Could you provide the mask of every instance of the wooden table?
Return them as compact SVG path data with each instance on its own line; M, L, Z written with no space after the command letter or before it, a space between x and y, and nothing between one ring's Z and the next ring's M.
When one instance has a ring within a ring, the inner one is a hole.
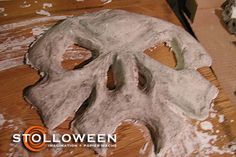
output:
M89 157L96 156L92 150L85 148L70 148L57 151L53 149L46 149L38 153L29 153L21 145L16 145L11 142L11 137L13 133L17 133L26 129L31 126L36 125L44 126L36 110L24 101L22 94L24 88L36 82L39 78L37 72L25 65L21 65L22 63L23 54L27 51L29 45L34 38L35 32L32 33L32 29L40 27L43 28L51 26L56 23L59 19L63 19L65 15L79 15L83 13L108 8L115 8L122 9L147 15L163 19L171 22L175 24L180 25L177 19L167 4L164 0L152 1L154 0L115 0L110 3L105 4L98 0L86 0L81 2L73 1L47 0L54 6L44 9L51 13L51 17L45 17L44 20L35 20L43 17L34 13L37 10L43 9L43 2L39 1L27 1L27 4L20 0L15 2L9 1L0 2L0 8L5 8L5 11L1 13L0 20L0 43L10 43L10 46L3 48L0 54L0 64L4 63L6 68L14 64L18 66L0 71L0 114L2 114L5 120L4 124L0 128L0 156L18 156L19 152L25 156L70 156ZM234 140L236 136L236 114L235 110L224 93L217 80L212 69L206 67L198 70L204 77L210 81L220 89L220 93L216 99L214 109L217 115L224 114L225 119L223 123L218 123L218 116L207 119L212 122L214 126L214 130L220 130L217 135L219 138L215 145L221 146ZM143 136L142 126L136 126L126 122L119 126L116 131L118 138L117 147L108 151L109 156L116 157L136 157L140 156L139 151L148 141L148 147L142 156L147 156L151 147L151 143L149 138L145 140ZM174 55L165 46L160 45L152 51L147 50L146 53L162 63L172 67L175 65ZM69 132L69 126L70 118L56 129L55 132L62 133ZM64 64L68 67L72 66L70 62ZM9 41L23 41L28 42L11 42ZM211 156L219 156L219 154L214 154ZM221 156L232 156L225 154ZM81 62L81 59L75 62ZM25 39L21 39L23 35ZM17 22L17 24L11 24Z
M210 0L197 0L198 5L198 9L195 16L194 22L192 23L192 27L199 40L207 50L212 57L214 62L212 66L222 87L224 88L225 92L229 98L232 103L236 108L236 36L230 34L224 26L222 19L222 10L221 6L225 0L214 0L214 2Z

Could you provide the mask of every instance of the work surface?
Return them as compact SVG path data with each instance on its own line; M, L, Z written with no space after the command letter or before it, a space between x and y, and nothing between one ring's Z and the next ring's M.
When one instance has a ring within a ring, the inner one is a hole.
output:
M20 145L12 143L11 138L13 133L17 133L26 129L31 126L36 125L44 126L36 110L26 103L22 97L24 88L35 83L39 78L37 72L25 65L22 65L23 55L27 50L29 45L35 38L38 35L60 20L72 15L79 15L83 13L108 8L115 8L122 9L155 17L160 18L178 25L180 24L164 0L155 1L149 0L132 0L128 1L124 0L114 1L106 3L96 0L77 2L78 1L65 2L59 1L47 1L52 3L52 7L47 7L43 8L43 3L39 1L33 1L25 3L22 1L12 2L10 1L0 2L0 7L5 9L0 18L0 45L1 50L0 55L0 63L1 67L0 76L0 113L3 117L0 119L3 124L0 129L0 156L19 156L20 153L23 156L77 156L81 157L96 156L93 151L87 148L74 148L52 149L47 149L37 153L29 153ZM236 113L235 109L229 101L219 84L211 68L204 67L198 70L206 79L210 81L219 88L220 92L214 102L214 106L207 120L213 124L213 129L202 131L212 135L216 135L217 139L214 144L215 145L222 147L231 142L236 140ZM118 137L117 147L109 149L108 156L117 157L128 157L147 156L151 147L151 143L149 138L145 139L142 130L143 126L137 126L130 123L126 122L117 128L116 132ZM171 67L175 66L175 61L172 53L165 46L161 44L154 48L144 52L162 63ZM64 61L63 66L68 69L75 64L77 64L87 57L85 51L78 47L81 53L80 59L73 61ZM70 118L55 130L57 133L70 133L69 126ZM47 10L52 15L49 17L35 14L35 11L41 9ZM210 156L232 156L232 154L223 154L215 153ZM198 125L199 122L192 121L194 125ZM147 148L144 149L146 143L148 143ZM70 51L77 48L72 47ZM7 69L12 66L14 67Z
M213 58L213 62L212 66L217 77L221 85L224 89L226 94L229 98L232 104L236 106L236 48L236 36L229 33L225 27L222 18L221 13L222 15L222 10L221 6L225 0L215 0L214 2L210 0L197 0L198 5L198 9L193 23L192 24L192 28L199 40L207 50L212 57Z

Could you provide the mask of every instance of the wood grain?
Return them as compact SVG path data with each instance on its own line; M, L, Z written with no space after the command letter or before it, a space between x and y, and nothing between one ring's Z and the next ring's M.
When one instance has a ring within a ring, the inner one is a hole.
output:
M0 91L0 112L4 117L6 121L0 129L0 156L18 156L20 152L24 156L57 156L68 157L72 156L85 157L94 157L96 156L92 150L85 148L66 148L61 150L60 153L56 154L54 149L48 148L38 153L29 153L19 145L13 144L11 141L11 137L13 133L18 133L33 125L38 125L43 126L42 122L38 114L36 109L27 104L22 97L24 88L35 83L39 78L37 72L26 65L19 65L19 66L6 70L0 71L0 82L1 86ZM177 19L164 0L155 1L149 0L132 0L128 1L124 0L116 0L105 5L101 1L95 0L80 2L73 1L69 2L56 0L54 1L47 1L52 3L53 7L48 9L53 16L60 15L78 15L82 13L108 8L117 8L144 14L160 18L171 22L175 24L179 25ZM219 139L216 143L216 145L222 146L235 139L236 135L236 114L235 110L224 93L216 78L212 69L206 67L199 69L199 72L208 80L217 86L221 91L215 101L215 105L214 109L218 111L218 114L225 114L225 119L224 123L219 123L217 115L215 118L207 118L214 124L214 130L220 130L218 134ZM151 147L150 137L144 138L145 134L142 131L146 129L142 126L137 126L127 122L126 122L117 128L116 132L118 137L117 147L108 150L109 157L136 157L140 156L139 150L143 147L146 142L148 143L148 148L143 156L147 156ZM37 5L33 1L29 1L32 5L32 7L22 9L18 6L23 3L23 1L11 2L12 1L0 2L0 3L6 10L8 16L4 17L0 17L0 24L4 25L4 24L39 18L39 15L35 15L35 10L42 8L42 3L40 0ZM0 42L3 42L9 38L19 38L23 36L32 37L32 28L46 26L44 27L49 27L56 23L56 19L47 21L35 23L7 31L1 32ZM155 48L152 48L144 52L148 55L168 66L173 67L175 66L175 60L173 54L164 45L160 45ZM80 48L71 46L73 47L68 50L68 56L65 56L65 61L62 63L66 69L72 69L75 64L79 64L82 60L89 57L88 53ZM13 58L20 58L22 62L23 55L27 50L30 43L23 44L19 50L12 50L11 47L3 52L0 52L0 61L2 61ZM69 124L73 117L71 117L57 128L55 131L59 133L70 133ZM69 54L77 51L83 53L82 58L68 61L69 56ZM214 154L210 156L219 156L219 154ZM225 154L221 156L232 156Z

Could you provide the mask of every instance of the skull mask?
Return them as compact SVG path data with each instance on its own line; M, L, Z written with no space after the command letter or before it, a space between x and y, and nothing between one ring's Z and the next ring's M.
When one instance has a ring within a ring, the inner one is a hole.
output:
M41 80L34 86L26 89L25 96L26 100L37 107L46 126L51 129L56 127L77 111L77 113L71 125L73 131L77 133L111 134L122 121L129 119L137 120L147 127L150 133L154 146L154 152L157 153L165 150L166 143L171 142L176 135L183 130L188 123L183 120L187 117L197 119L203 119L207 117L211 102L216 97L218 90L200 75L196 70L198 68L211 65L211 59L203 48L198 42L182 29L170 23L155 18L119 10L103 10L93 13L85 14L81 16L69 18L49 30L46 34L33 44L26 56L27 63L40 71L43 75ZM91 51L92 55L91 62L78 69L67 71L63 69L61 65L62 57L67 47L75 43ZM164 42L171 47L176 57L177 63L176 69L170 68L154 60L142 52L155 44ZM107 89L107 72L111 65L113 70L115 89L111 90ZM104 153L104 148L94 148L100 154ZM139 85L139 77L142 76L144 81L141 87Z

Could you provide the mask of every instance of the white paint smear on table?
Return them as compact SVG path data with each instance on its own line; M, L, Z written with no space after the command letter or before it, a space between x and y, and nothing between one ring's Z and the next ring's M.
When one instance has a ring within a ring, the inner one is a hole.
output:
M17 142L19 143L11 143L9 144L9 148L10 148L7 153L6 152L7 157L27 157L31 156L29 154L30 152L26 149L25 148L21 142Z
M0 32L4 31L8 31L12 29L15 29L20 27L24 27L28 25L36 24L37 23L41 23L45 22L52 21L62 20L70 16L53 16L51 17L44 17L33 19L28 20L15 23L13 23L2 25L0 27Z
M220 123L223 123L224 121L224 114L222 114L220 115L219 116L218 122Z
M61 20L67 18L67 16L54 16L50 17L45 17L28 20L15 23L5 24L0 26L0 35L1 33L0 40L0 53L5 59L1 60L0 63L0 71L3 70L11 68L23 64L23 53L27 51L27 47L35 40L37 35L42 33L46 30L50 28L48 27L42 26L38 27L34 26L33 25L44 23L52 21L56 21ZM29 31L24 37L23 33ZM30 35L30 31L32 31L31 37ZM11 32L15 32L16 30L16 34ZM20 54L19 53L22 55L17 55L15 54Z
M43 3L43 7L44 9L49 8L51 8L53 6L52 3Z
M107 4L112 2L112 0L102 0L100 1L104 3L102 4Z
M35 38L33 37L29 37L21 36L23 37L19 38L16 40L13 38L7 38L7 40L6 40L1 44L0 45L0 52L9 52L13 50L17 50L18 47L20 50L22 45L26 45L34 41Z
M158 156L191 156L194 151L196 151L199 153L198 156L202 156L206 157L213 153L220 154L234 154L234 151L228 147L227 148L227 144L223 147L219 147L213 144L225 137L220 137L216 134L211 133L207 132L203 132L197 128L202 125L202 127L205 129L213 130L213 126L211 122L207 121L202 121L204 122L197 121L195 126L190 125L186 125L182 132L180 132L176 135L175 140L173 140L167 143L165 143L165 150L162 149L159 153ZM143 147L140 148L139 153L141 157L145 152L148 146L147 142ZM140 124L133 120L131 120L127 122L132 122L132 124L139 126ZM143 134L144 138L147 138L146 132L149 132L146 130ZM153 154L149 154L150 157L152 156L154 157L157 155ZM148 136L150 137L150 133ZM153 150L153 145L152 148Z
M21 3L20 8L27 8L31 6L31 4L22 4Z
M3 12L5 12L5 8L0 8L0 16L6 16L9 15Z
M5 10L5 8L0 8L0 13L3 13Z
M148 142L147 142L142 146L144 147L141 147L140 151L139 149L139 154L142 155L144 155L146 151L148 146Z
M207 121L204 121L200 123L200 127L204 130L212 130L213 128L213 126L211 122Z
M4 70L15 67L21 65L23 65L23 58L25 57L21 56L23 57L19 57L5 60L1 61L0 62L0 71L3 70Z
M41 9L41 10L35 12L36 14L41 15L47 16L51 16L51 15L48 11L44 10Z
M210 113L210 116L211 118L215 118L217 114L215 113Z
M210 134L207 132L203 132L198 130L198 125L195 126L186 126L184 130L176 135L177 141L179 142L175 142L173 139L172 141L165 144L165 146L166 150L161 150L159 154L157 155L162 156L191 156L194 151L196 151L199 153L196 155L205 157L207 156L214 153L219 154L223 154L225 153L230 154L234 154L234 152L226 146L221 148L221 147L216 146L213 144L221 138L214 134ZM212 129L212 124L207 121L203 121L202 124L204 129ZM198 124L201 126L201 123ZM167 155L165 154L168 153Z
M43 34L47 29L48 31L48 27L34 27L33 29L32 27L32 32L34 36L37 36Z
M27 8L31 6L31 4L26 1L23 1L23 4L20 5L21 8Z

